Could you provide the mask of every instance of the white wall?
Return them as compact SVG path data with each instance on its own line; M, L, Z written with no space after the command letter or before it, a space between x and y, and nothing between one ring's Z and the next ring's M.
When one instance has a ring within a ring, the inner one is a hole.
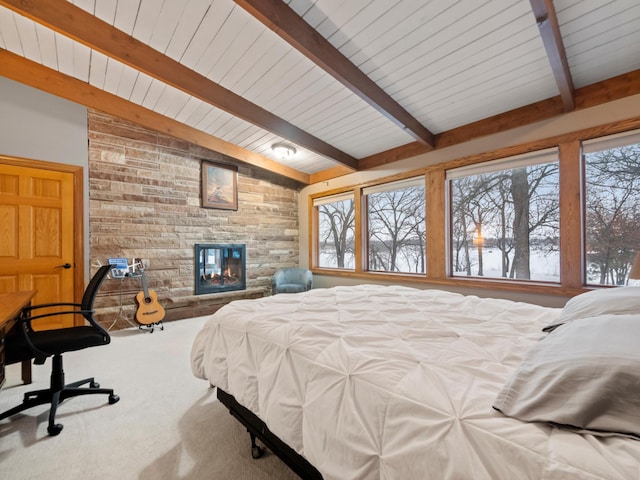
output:
M83 167L84 199L85 278L88 278L89 268L88 234L89 230L88 211L88 117L86 107L68 101L0 76L0 154L10 156L78 166Z
M492 135L406 159L369 170L355 173L305 187L299 195L300 253L301 266L308 266L309 250L309 195L337 188L370 182L376 179L468 156L496 150L579 130L635 117L640 113L640 95L636 95L602 105L570 113L523 127ZM492 296L530 302L550 306L562 306L567 298L560 297L499 291L494 291L444 287L436 287L468 294L476 294L480 296ZM362 280L318 275L314 276L314 287L328 287L336 285L346 285L363 282ZM419 284L418 288L430 288L429 285ZM417 284L407 284L412 287Z

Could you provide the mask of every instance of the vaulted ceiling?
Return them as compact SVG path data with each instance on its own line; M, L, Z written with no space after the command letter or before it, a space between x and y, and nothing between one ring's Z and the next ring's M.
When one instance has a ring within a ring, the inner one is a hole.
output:
M640 1L631 0L249 0L0 0L0 75L193 142L307 184L378 165L640 92ZM270 146L283 140L296 148L295 156L282 158Z

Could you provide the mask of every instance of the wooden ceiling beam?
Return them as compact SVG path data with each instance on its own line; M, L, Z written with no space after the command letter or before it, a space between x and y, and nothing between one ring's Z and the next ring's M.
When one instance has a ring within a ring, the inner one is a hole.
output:
M435 147L435 139L434 135L365 74L328 41L315 30L291 8L281 0L233 0L240 6L327 72L365 101L400 127L419 142L430 148Z
M249 164L292 179L303 184L310 184L309 175L208 134L128 101L78 80L0 48L0 75L10 79L87 107L92 108L148 128L215 151Z
M574 88L564 46L563 44L555 9L552 0L529 0L546 50L546 51L563 103L565 112L572 111L575 107L575 99Z
M563 114L563 103L561 98L557 96L537 102L443 132L437 135L436 149L440 149L463 143L481 137L495 134L549 119ZM576 110L581 110L624 98L633 95L640 94L640 69L576 89L575 94ZM413 142L402 146L359 159L360 170L366 170L430 152L425 147L417 142ZM310 178L311 182L324 181L347 174L339 169L330 169L325 171L312 174Z
M152 77L246 121L278 135L304 148L331 159L354 170L358 169L358 160L342 151L312 135L188 68L65 0L0 0L0 4L15 12L104 54Z

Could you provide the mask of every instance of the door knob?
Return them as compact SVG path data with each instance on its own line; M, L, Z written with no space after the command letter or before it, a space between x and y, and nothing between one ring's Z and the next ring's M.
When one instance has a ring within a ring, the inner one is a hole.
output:
M69 263L65 263L65 264L57 266L56 268L60 268L69 269L73 266Z

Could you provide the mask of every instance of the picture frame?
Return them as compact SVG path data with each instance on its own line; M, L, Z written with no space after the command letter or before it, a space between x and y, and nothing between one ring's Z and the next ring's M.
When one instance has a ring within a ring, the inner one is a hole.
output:
M110 273L113 279L121 279L125 277L129 272L129 268L127 258L108 258L107 260L109 265L114 265Z
M238 210L237 191L237 167L230 165L216 163L203 160L201 164L201 197L202 207L215 209L234 210Z

